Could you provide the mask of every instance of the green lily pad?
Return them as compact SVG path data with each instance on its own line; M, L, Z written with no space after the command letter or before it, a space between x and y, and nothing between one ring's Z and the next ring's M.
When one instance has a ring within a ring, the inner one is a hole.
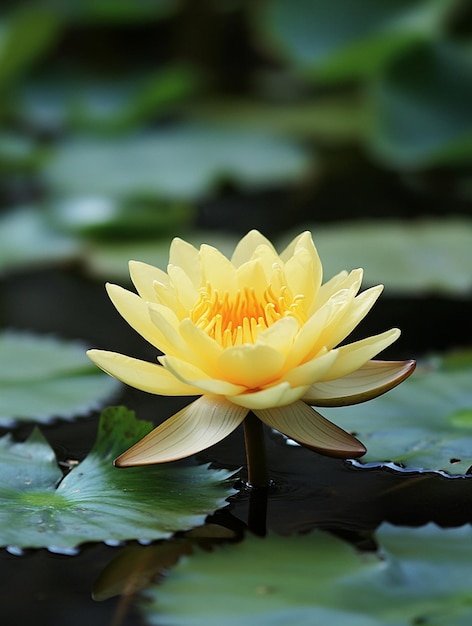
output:
M432 37L438 32L440 25L451 9L457 4L456 0L433 2L422 0L384 0L380 2L373 0L358 0L354 3L349 0L296 0L289 3L283 0L273 0L265 5L259 25L262 35L280 53L290 58L297 67L312 74L319 80L338 81L371 74L384 66L398 54L416 42Z
M42 213L37 207L30 207L23 207L7 212L0 217L0 273L30 266L37 268L38 264L49 264L53 262L69 260L77 256L79 247L76 239L57 232L50 228Z
M101 405L119 389L119 383L98 371L85 354L86 347L78 343L24 332L7 331L0 334L0 426L8 426L16 422L31 421L46 423L55 418L69 419L81 414L86 414Z
M97 440L89 455L63 478L51 448L38 429L34 431L25 443L15 443L8 434L0 440L0 472L2 479L0 490L0 544L15 549L30 547L45 547L58 552L70 552L84 542L101 541L112 543L133 539L144 541L170 537L174 531L185 530L204 523L206 515L225 505L225 499L234 491L221 483L230 476L230 472L223 470L210 470L206 467L177 463L121 470L113 467L113 459L151 430L152 424L135 418L134 413L123 407L112 407L102 412Z
M101 241L99 246L93 243L89 244L84 262L89 272L93 275L105 277L109 280L129 281L129 267L128 263L130 259L137 260L165 269L169 259L169 247L172 238L167 237L149 241L133 241L110 243ZM235 236L221 233L204 233L200 231L183 232L179 231L173 234L180 236L197 247L204 242L215 246L225 254L231 256L239 238Z
M138 135L104 138L78 137L60 145L43 173L54 192L72 197L91 196L129 197L140 193L155 194L161 198L176 199L194 199L210 192L215 184L222 178L232 180L244 187L251 189L272 184L290 183L301 178L309 169L311 156L296 142L266 134L209 125L186 125Z
M328 623L345 626L409 626L416 624L463 626L472 620L472 608L469 582L472 532L470 527L444 530L432 524L418 529L396 528L385 523L377 534L381 549L379 554L361 554L335 537L319 532L304 536L256 538L250 537L240 544L226 546L211 553L198 552L191 557L184 557L160 586L150 586L141 605L147 624L155 625L164 623L169 626L201 626L251 624L266 626L295 624L305 626Z
M415 222L389 221L369 221L330 226L309 224L307 228L311 231L323 264L325 279L344 269L364 267L364 285L384 284L388 293L399 292L407 293L436 292L451 294L468 294L472 287L472 270L470 262L470 251L472 247L472 220L465 218L450 219L427 219ZM91 273L111 279L127 280L129 276L128 259L140 260L165 269L167 265L170 239L163 238L155 241L116 243L89 247L84 261ZM192 231L175 233L197 246L204 242L218 247L225 254L231 255L238 238L227 234ZM285 236L274 243L280 251L298 231Z
M402 167L419 168L451 163L470 162L472 155L472 58L471 49L448 42L420 45L394 62L371 86L371 126L369 134L369 142L372 150L387 163Z
M324 415L344 428L355 433L367 447L368 451L361 462L389 461L411 468L442 470L452 474L466 473L472 465L472 350L431 359L421 364L413 375L398 387L383 396L359 405L343 408L323 409Z
M468 294L472 288L472 267L470 261L470 251L472 247L472 220L466 218L426 219L415 221L371 221L348 223L341 226L309 225L323 264L325 279L329 278L343 269L364 268L364 285L384 284L388 293L395 291L410 292L416 295L420 292L442 292L452 294ZM287 235L281 244L284 245L291 237Z

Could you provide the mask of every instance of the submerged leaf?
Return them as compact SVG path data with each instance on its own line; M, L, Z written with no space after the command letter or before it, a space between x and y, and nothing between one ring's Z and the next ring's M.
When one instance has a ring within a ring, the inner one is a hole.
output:
M8 435L0 440L0 473L2 480L0 491L0 546L45 547L58 551L67 552L85 542L94 541L117 542L130 539L149 540L169 537L175 531L188 529L203 523L206 515L221 507L232 490L222 484L231 474L223 470L210 470L205 466L171 464L121 470L113 467L113 458L146 434L152 427L151 423L136 420L133 413L121 406L104 410L100 420L98 438L90 454L61 480L62 475L55 462L53 452L39 431L35 431L25 443L14 443Z

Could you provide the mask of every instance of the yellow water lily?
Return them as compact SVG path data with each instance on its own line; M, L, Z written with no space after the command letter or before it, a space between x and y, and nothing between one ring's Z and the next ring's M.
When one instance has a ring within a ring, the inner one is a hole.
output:
M160 395L200 396L120 456L115 462L120 467L171 461L198 453L223 439L251 416L292 439L321 453L345 458L361 456L367 450L360 441L326 419L311 406L337 406L358 403L380 395L405 379L414 370L415 362L370 360L397 339L400 333L397 328L351 343L343 343L375 303L383 288L381 284L359 293L363 270L343 271L322 285L322 266L310 233L302 232L279 255L269 240L254 229L239 241L230 260L213 246L203 245L198 249L178 237L172 241L167 272L142 262L130 261L130 274L138 294L112 284L107 285L108 294L118 311L132 327L163 354L154 364L109 351L90 350L87 355L104 371L137 389Z

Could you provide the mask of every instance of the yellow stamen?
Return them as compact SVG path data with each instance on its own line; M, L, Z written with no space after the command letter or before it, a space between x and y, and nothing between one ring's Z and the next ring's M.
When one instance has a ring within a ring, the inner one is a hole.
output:
M275 294L273 288L269 285L260 298L256 297L255 289L247 287L240 289L232 296L227 292L221 293L209 284L201 291L200 296L190 313L190 319L200 328L225 348L246 343L255 343L259 332L268 328L281 318L288 316L294 317L301 326L306 320L306 314L303 305L304 295L292 296L286 286L280 287L278 295Z

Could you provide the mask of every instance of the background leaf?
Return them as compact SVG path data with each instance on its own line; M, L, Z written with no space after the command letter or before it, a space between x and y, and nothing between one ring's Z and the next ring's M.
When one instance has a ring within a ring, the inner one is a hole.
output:
M149 588L141 605L147 624L155 625L164 623L170 626L211 626L223 623L232 626L242 623L264 626L298 624L305 626L326 623L330 620L338 626L401 626L424 624L463 626L472 616L469 581L471 550L471 529L467 527L444 530L432 524L418 529L397 528L384 524L379 531L380 555L356 553L353 548L334 537L320 532L286 538L271 536L264 539L249 536L243 543L216 550L212 553L198 553L181 561L162 585Z
M61 480L62 475L54 461L53 452L39 431L35 430L25 443L14 443L8 435L0 440L0 472L2 479L0 490L0 545L19 547L46 547L54 551L69 552L84 542L95 541L117 542L130 539L149 540L169 537L175 531L188 529L203 523L207 514L224 505L224 499L233 491L221 483L231 475L227 470L210 470L206 467L177 463L121 470L112 466L114 458L150 431L153 425L136 419L133 413L121 406L105 410L101 416L97 441L88 456Z
M472 48L448 42L437 42L416 47L408 53L399 57L382 76L372 83L370 97L371 118L370 145L375 154L391 165L412 168L423 168L442 163L471 162L472 153Z
M362 404L341 409L324 409L323 414L349 431L355 431L357 436L367 447L368 451L361 462L392 461L410 468L419 468L445 471L452 474L466 473L472 465L472 390L470 384L472 372L472 352L465 351L442 357L436 357L420 364L415 373L398 387L383 396Z
M129 196L140 192L153 193L159 197L186 199L197 198L210 192L219 181L228 179L246 188L256 188L275 181L289 183L300 178L308 169L310 161L305 151L297 143L261 133L249 132L228 128L198 125L187 125L140 135L111 138L107 141L97 138L85 137L72 139L59 146L52 160L45 171L45 175L54 192L74 196L104 195L114 197Z
M7 331L0 334L0 425L7 426L15 422L32 420L37 422L46 423L55 418L70 419L100 406L118 390L120 384L110 377L101 373L89 360L85 353L86 347L78 343L24 332Z
M79 248L77 240L70 236L53 229L48 224L43 213L33 206L28 207L24 206L4 213L0 218L0 273L16 269L34 266L37 268L39 264L48 264L53 262L69 260L76 257Z
M278 43L298 67L313 74L319 80L340 80L372 74L403 50L420 40L433 36L445 15L457 2L453 0L442 1L396 0L359 0L355 3L345 0L297 0L290 2L283 0L272 0L267 6L261 25L262 29L267 29L269 40Z

